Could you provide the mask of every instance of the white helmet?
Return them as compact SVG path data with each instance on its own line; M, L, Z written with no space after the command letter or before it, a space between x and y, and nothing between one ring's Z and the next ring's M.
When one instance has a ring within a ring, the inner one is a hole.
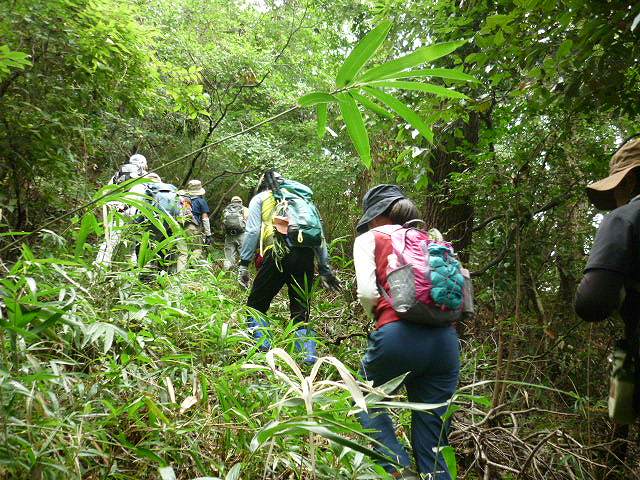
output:
M143 155L139 154L135 154L130 157L130 158L128 163L137 166L139 169L141 174L145 173L147 170L147 161L145 157Z

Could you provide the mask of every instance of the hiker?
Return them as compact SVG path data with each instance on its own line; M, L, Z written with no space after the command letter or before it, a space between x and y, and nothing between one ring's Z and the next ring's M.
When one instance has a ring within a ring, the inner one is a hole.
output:
M224 269L228 270L237 266L238 259L244 238L244 233L248 216L248 208L244 207L241 197L237 196L233 196L230 203L226 206L223 212L223 224L225 235L224 253L225 253Z
M413 234L401 226L417 222L419 211L396 185L378 185L367 192L363 200L364 213L357 225L357 235L353 249L358 298L367 314L375 319L375 329L369 338L369 344L361 365L361 376L377 387L401 375L408 374L404 381L409 402L440 404L450 401L457 387L460 365L458 337L451 321L462 314L443 311L441 320L436 308L433 320L419 309L413 321L400 318L396 305L397 297L391 298L391 275L392 261L404 266L405 257L400 260L395 248L396 235L401 234L403 251L413 235L428 237L427 233L413 229ZM443 406L427 412L412 411L411 442L418 472L426 475L436 472L436 476L428 478L450 479L442 456L436 457L434 449L447 445L448 425L443 425L441 417L448 408ZM419 474L410 470L411 462L405 447L398 441L390 416L383 409L372 409L357 416L366 429L373 431L372 436L381 446L376 447L382 454L390 457L404 468L399 471L389 462L381 465L396 478L419 479ZM457 300L463 295L460 282L464 281L456 273L453 277ZM403 284L414 283L414 263L408 262L412 269L403 269L411 276L401 279ZM421 244L412 253L424 256ZM433 240L437 248L444 248L447 244ZM444 326L429 326L422 321ZM431 296L435 289L432 283Z
M105 241L101 243L98 254L94 263L99 266L106 267L110 266L116 248L120 242L123 228L125 223L122 218L113 218L109 219L109 211L116 212L123 216L131 217L132 211L129 206L121 202L109 202L109 204L103 207L103 219L105 226ZM108 183L111 185L119 185L129 180L141 177L146 173L148 167L146 158L140 154L134 154L129 159L127 164L121 166ZM135 252L132 257L135 258Z
M605 216L601 222L575 298L575 312L583 319L590 322L605 320L613 315L622 319L624 324L624 340L618 342L613 353L614 372L611 379L611 395L609 401L609 415L620 424L631 424L637 416L638 405L634 405L634 387L638 365L638 321L640 310L640 139L635 136L628 140L615 152L610 161L610 176L587 186L587 194L591 203L600 210L613 210Z
M143 176L149 181L133 186L130 192L136 196L138 201L143 200L153 206L153 218L162 223L162 229L148 217L141 214L138 209L134 207L131 215L136 223L144 225L149 232L151 237L156 243L160 243L173 236L180 212L180 205L178 191L174 185L163 182L157 173L148 173ZM173 257L172 252L178 251L178 259L188 252L185 240L180 237L176 237L156 253L164 266ZM181 271L186 265L177 261L175 267L176 273ZM136 255L140 254L140 243L138 242L136 249Z
M148 163L146 157L141 154L134 154L129 158L128 163L120 167L120 169L115 173L110 182L110 184L120 184L132 178L139 178L147 173Z
M194 258L200 259L205 246L211 245L212 241L212 236L209 217L210 209L206 199L204 197L206 192L200 180L190 180L185 189L179 191L184 227L187 237L189 248ZM182 265L186 260L183 255L179 261Z
M327 288L338 290L341 285L329 266L329 258L320 218L312 199L312 191L300 183L284 179L279 173L269 170L262 177L258 184L257 193L250 201L238 277L240 283L248 289L250 278L248 267L258 251L261 261L247 301L247 306L266 314L273 299L286 283L288 290L290 313L294 323L302 325L295 332L296 337L295 348L305 353L304 362L312 364L317 358L316 343L313 332L307 325L309 318L309 292L314 279L314 257L318 257L319 269L323 284ZM246 321L254 337L264 350L270 348L270 343L263 330L268 324L264 318L250 318ZM312 214L303 221L298 215L301 209Z

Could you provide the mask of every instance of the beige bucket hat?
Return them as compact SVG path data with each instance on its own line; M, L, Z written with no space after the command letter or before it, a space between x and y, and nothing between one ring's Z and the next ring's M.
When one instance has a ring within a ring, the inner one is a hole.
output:
M640 138L633 138L623 145L612 157L610 161L610 175L604 179L593 183L587 186L587 195L592 204L598 208L604 210L611 210L617 208L614 192L615 188L619 185L626 176L640 167Z
M185 190L188 196L200 196L205 195L206 191L202 186L201 180L190 180L187 184Z

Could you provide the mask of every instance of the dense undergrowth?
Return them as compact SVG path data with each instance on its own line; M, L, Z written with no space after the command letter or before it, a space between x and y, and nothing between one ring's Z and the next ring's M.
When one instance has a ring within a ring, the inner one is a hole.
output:
M311 321L318 334L320 355L330 357L313 369L303 364L295 348L285 295L278 296L271 313L273 349L269 354L260 350L245 329L245 295L231 274L220 269L219 250L211 251L209 266L194 266L178 275L121 264L109 272L100 272L71 256L37 257L25 246L22 257L1 280L4 298L1 391L3 444L0 448L0 478L214 478L328 478L363 479L388 478L374 463L368 442L352 413L362 403L401 407L395 410L406 440L411 410L431 407L402 403L400 397L385 401L361 383L366 399L354 382L370 325L355 301L349 260L333 256L346 288L339 295L314 288ZM475 472L492 462L509 478L599 478L613 444L590 438L604 428L603 410L588 408L589 400L570 384L584 364L564 365L553 374L548 369L550 355L573 357L563 344L544 345L550 352L535 352L528 358L514 358L509 379L504 379L508 394L496 405L494 383L497 364L492 326L481 316L466 326L463 342L463 365L460 389L447 415L453 415L452 441L462 477L477 478ZM515 325L514 338L522 338L521 352L540 332ZM442 451L455 471L453 449Z
M294 439L324 424L334 432L361 431L353 417L347 414L353 407L350 393L337 389L313 398L313 414L307 415L285 380L278 379L244 327L244 295L233 277L215 267L195 267L177 275L145 271L135 268L97 273L81 263L53 258L36 258L27 250L3 280L6 309L5 325L11 338L3 338L2 375L3 435L7 442L1 447L2 478L156 478L160 473L171 476L170 466L178 478L212 477L233 478L274 478L291 474L303 479L311 468L310 443ZM348 340L334 346L355 327L360 334L365 330L346 314L352 308L340 299L325 298L314 303L313 316L321 334L321 353L339 356L354 369L364 342ZM339 443L320 442L314 460L318 478L335 478L337 471L345 478L378 478L381 474L363 454L354 452ZM292 325L286 319L287 306L280 299L271 318L274 347L289 351L294 359L300 360L293 347ZM323 366L314 387L331 387L317 382L342 379L337 369Z

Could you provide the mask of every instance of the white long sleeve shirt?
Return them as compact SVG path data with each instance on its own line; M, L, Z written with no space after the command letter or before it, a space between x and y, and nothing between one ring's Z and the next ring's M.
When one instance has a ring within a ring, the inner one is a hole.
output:
M367 313L373 318L373 310L376 306L380 297L378 290L376 275L375 248L375 237L373 231L369 231L356 237L353 249L354 265L356 273L357 291L358 299Z

